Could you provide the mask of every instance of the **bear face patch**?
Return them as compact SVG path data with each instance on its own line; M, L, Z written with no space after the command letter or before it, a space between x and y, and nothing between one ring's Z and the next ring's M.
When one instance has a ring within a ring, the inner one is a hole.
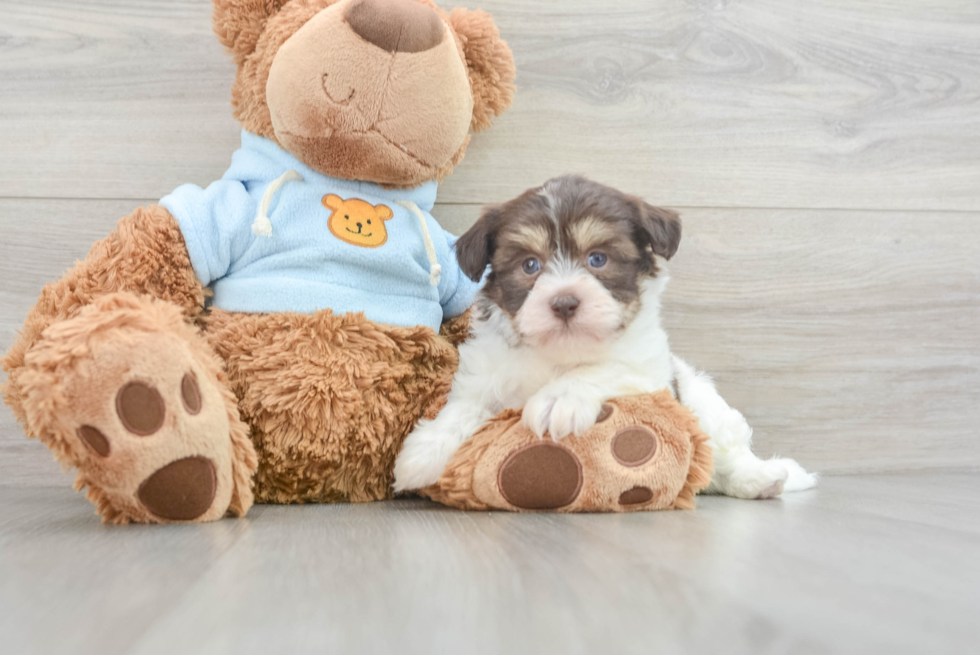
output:
M345 200L334 194L328 194L322 198L322 203L331 213L328 219L328 227L334 236L349 244L362 247L373 248L383 245L387 240L385 222L393 217L393 210L384 204L373 205L363 200L355 198Z

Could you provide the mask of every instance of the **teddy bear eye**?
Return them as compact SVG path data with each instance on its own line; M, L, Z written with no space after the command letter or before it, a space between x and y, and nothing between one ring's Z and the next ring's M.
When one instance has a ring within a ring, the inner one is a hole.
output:
M349 220L349 215L345 215L344 218Z
M368 226L369 225L373 224L372 223L372 222L369 218L367 221Z

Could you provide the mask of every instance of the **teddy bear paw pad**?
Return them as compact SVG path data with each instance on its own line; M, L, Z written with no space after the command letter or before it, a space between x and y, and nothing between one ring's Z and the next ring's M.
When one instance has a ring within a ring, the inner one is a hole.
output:
M213 503L217 487L214 464L207 457L193 456L174 461L157 470L139 486L137 495L141 503L155 515L165 519L177 521L187 521L195 519L207 512Z
M581 463L571 451L557 443L543 441L529 445L510 454L499 469L498 485L501 495L511 504L518 508L536 510L555 509L569 505L578 497L583 480Z
M87 477L107 494L114 505L131 506L123 510L135 520L193 521L214 513L218 519L225 510L216 507L220 487L226 487L221 495L228 496L230 462L226 436L224 445L215 436L228 433L226 410L217 390L206 382L204 391L195 372L155 371L154 380L142 379L140 372L131 370L132 379L122 382L110 403L93 400L95 406L109 404L112 410L77 428L76 435L94 453L96 462L87 467Z

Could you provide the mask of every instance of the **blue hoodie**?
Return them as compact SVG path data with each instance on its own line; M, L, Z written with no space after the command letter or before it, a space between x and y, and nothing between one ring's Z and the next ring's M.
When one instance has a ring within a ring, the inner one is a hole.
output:
M479 286L461 273L452 248L456 238L442 228L431 215L438 184L432 181L408 190L386 190L373 183L336 179L316 172L268 139L243 131L242 145L222 179L204 188L184 184L159 202L177 219L197 278L214 289L213 306L227 311L251 313L290 312L310 313L327 308L337 313L362 312L372 321L400 326L425 325L437 331L443 319L458 316L470 306Z

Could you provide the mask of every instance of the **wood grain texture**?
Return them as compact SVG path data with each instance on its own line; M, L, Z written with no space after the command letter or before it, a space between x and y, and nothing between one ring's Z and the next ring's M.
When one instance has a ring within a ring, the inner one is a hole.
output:
M244 655L274 653L638 653L971 653L980 634L974 616L980 597L980 534L972 518L980 509L980 477L976 473L827 477L820 489L766 502L700 497L698 510L624 515L523 515L450 511L419 500L358 505L256 506L247 518L200 526L104 527L83 499L66 489L0 488L0 628L6 650L20 655L200 653Z
M580 0L485 0L477 4L492 13L515 53L519 90L514 107L492 130L475 138L466 160L441 191L443 202L498 202L557 173L582 172L674 206L875 208L980 210L980 111L980 5L970 0L888 0L870 3L835 0L789 3L779 0L623 0L612 4ZM234 71L210 32L210 4L204 0L36 0L0 2L0 153L0 197L158 198L183 182L207 183L221 175L238 140L238 128L230 116L229 91Z
M674 350L714 376L722 393L754 425L757 450L764 455L779 454L796 457L809 468L832 473L980 465L978 389L980 385L980 215L974 213L691 209L682 212L685 235L670 268L672 279L665 296L664 317ZM0 200L0 216L8 235L0 244L0 349L7 349L44 283L53 280L138 203L134 201L50 200ZM56 484L68 482L38 444L24 445L22 434L5 407L0 414L0 478ZM433 213L448 229L461 232L479 215L478 205L439 205Z

